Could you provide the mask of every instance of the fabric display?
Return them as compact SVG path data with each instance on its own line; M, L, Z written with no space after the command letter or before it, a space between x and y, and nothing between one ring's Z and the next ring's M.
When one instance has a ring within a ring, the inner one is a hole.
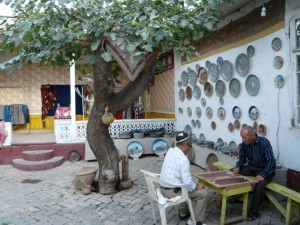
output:
M0 123L0 148L2 148L2 145L5 139L5 124L3 120L1 120Z
M55 107L56 96L57 94L56 87L52 85L41 85L41 89L42 107L42 121L44 129L46 126L45 122L48 115L48 111L51 110L53 110Z
M2 120L5 122L10 122L14 125L29 123L29 110L27 105L19 104L12 104L10 105L0 105L0 121Z

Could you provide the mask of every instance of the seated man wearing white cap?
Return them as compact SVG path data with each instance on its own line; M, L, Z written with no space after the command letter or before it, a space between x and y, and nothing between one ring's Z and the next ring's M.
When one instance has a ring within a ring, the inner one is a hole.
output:
M186 132L182 131L176 135L176 145L174 148L170 148L167 152L163 163L161 172L160 179L167 182L175 185L182 184L186 186L189 192L189 196L192 202L195 218L197 222L196 225L206 225L202 223L204 221L206 206L206 200L207 192L204 188L204 185L200 183L196 183L192 180L192 176L190 172L190 162L185 154L192 149L192 140ZM180 188L161 187L161 191L164 196L168 198L172 198L180 194ZM179 208L180 218L183 219L187 218L189 214L188 208L186 203L183 203ZM193 224L190 218L187 223L189 225Z

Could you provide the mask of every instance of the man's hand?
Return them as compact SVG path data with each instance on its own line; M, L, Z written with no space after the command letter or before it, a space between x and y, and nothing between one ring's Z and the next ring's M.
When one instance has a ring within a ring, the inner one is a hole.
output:
M204 189L205 186L201 183L197 183L196 188L196 190L199 190Z
M257 175L255 179L257 180L255 181L259 181L264 180L264 177L260 176L262 175Z
M232 170L234 174L238 174L240 169L237 167L233 168Z

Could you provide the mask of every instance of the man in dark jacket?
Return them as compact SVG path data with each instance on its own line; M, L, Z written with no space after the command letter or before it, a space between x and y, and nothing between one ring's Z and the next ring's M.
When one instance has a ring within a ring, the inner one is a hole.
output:
M240 133L243 143L240 145L239 158L235 168L233 170L234 174L241 174L247 176L255 176L256 181L259 182L255 185L254 194L252 200L251 206L246 219L250 221L254 220L259 217L258 211L264 197L266 185L271 182L275 175L276 165L276 160L275 160L271 144L270 144L269 140L263 137L257 136L253 128L249 126L245 126Z

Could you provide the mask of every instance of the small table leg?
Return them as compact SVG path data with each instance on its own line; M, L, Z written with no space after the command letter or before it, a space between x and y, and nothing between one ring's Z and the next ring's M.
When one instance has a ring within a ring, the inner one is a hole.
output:
M224 225L225 225L225 219L226 211L227 201L227 197L224 195L222 195L222 202L221 217L221 223L219 224Z
M243 197L243 201L242 216L245 220L247 216L248 199L249 195L248 196L248 192L246 193L244 193Z

